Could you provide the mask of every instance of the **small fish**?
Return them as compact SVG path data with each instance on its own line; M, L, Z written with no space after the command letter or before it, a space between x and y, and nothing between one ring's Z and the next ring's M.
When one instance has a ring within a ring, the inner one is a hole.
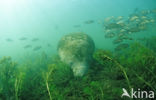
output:
M55 30L58 30L59 28L58 24L57 26L56 24L54 27Z
M141 20L142 18L143 20L147 19L147 16L141 16Z
M114 20L114 16L110 16L112 17L108 17L104 19L104 22L107 23L113 20Z
M118 38L114 40L113 43L114 44L118 44L124 41L122 40L124 39Z
M106 29L105 32L108 33L112 31L110 29Z
M40 50L42 47L41 46L37 46L32 50L36 51Z
M31 48L33 46L31 45L28 45L24 46L24 49Z
M124 24L124 20L119 20L121 21L117 21L116 23L122 25L120 24Z
M115 33L107 33L106 35L105 33L105 38L111 38L115 37Z
M115 49L115 51L120 51L121 50L129 47L129 44L123 43L121 44L119 44Z
M147 24L150 23L150 20L146 20L148 19L144 20L143 19L143 23Z
M125 33L121 32L122 33L118 33L117 35L119 38L125 36Z
M149 10L142 10L141 13L143 15L147 15L151 13L151 11Z
M105 25L105 29L116 29L124 27L123 26L119 24L115 23L112 23Z
M146 41L148 39L144 37L143 38L139 38L136 40L142 41Z
M126 29L122 29L121 28L120 33L124 33L127 32Z
M32 41L34 42L40 40L37 38L33 38Z
M47 46L50 47L51 47L51 44L48 43Z
M7 37L6 41L10 42L14 41L12 39L8 38Z
M21 37L19 40L23 41L28 39L25 37Z
M135 8L133 13L138 13L139 12L139 8Z
M155 22L155 19L150 19L150 22L153 23Z
M104 23L100 20L97 21L98 24L101 24Z
M156 13L156 9L154 9L150 12L155 13Z
M134 21L140 17L136 16L132 16L130 19L130 21Z
M74 25L73 27L77 28L81 27L81 25Z
M116 19L116 21L122 20L123 18L123 16L118 16Z
M126 36L122 36L121 38L125 40L133 40L133 38Z
M128 32L133 33L140 32L141 30L137 27L132 27L134 28L130 28L128 31Z
M94 20L89 20L84 22L86 24L91 24L95 22Z
M142 30L143 31L147 29L147 25L143 23L140 23L138 26L139 30Z

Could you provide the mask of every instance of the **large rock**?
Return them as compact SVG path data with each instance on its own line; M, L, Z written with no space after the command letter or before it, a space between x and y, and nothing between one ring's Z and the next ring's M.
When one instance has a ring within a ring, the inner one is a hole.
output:
M82 33L73 33L63 36L59 42L57 50L58 50L58 53L61 60L62 61L69 65L72 69L75 76L83 76L87 70L91 61L93 52L94 52L94 48L95 48L93 40L86 34Z

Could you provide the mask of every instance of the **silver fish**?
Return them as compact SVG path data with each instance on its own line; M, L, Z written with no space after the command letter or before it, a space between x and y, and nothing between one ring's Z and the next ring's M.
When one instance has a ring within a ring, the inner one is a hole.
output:
M8 38L7 37L6 41L10 42L14 41L12 39Z
M106 35L105 33L105 38L111 38L115 37L115 33L107 33Z
M77 28L81 27L81 25L74 25L73 27Z
M32 41L34 42L40 40L37 38L33 38Z
M24 41L22 40L27 40L27 38L26 37L22 37L18 40Z
M33 46L31 45L26 45L25 44L24 49L31 48Z
M84 22L86 24L91 24L95 22L94 20L89 20Z
M50 47L51 47L51 44L48 43L47 46Z
M114 44L118 44L124 41L122 40L124 39L118 38L114 40L113 43Z
M115 51L120 51L121 50L129 47L129 44L123 43L121 44L119 44L115 49Z
M42 47L41 46L37 46L32 50L36 51L40 50Z
M122 25L115 23L112 23L105 25L105 29L118 29L123 28L123 25Z

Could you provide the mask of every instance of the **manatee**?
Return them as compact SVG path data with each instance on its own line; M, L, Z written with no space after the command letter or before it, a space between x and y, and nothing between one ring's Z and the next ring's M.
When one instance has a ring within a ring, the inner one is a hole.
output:
M61 61L69 65L73 71L75 77L76 76L83 76L87 71L89 67L95 47L94 42L91 37L86 34L82 33L70 33L70 34L63 36L59 42L58 45L57 49L58 53L59 56Z

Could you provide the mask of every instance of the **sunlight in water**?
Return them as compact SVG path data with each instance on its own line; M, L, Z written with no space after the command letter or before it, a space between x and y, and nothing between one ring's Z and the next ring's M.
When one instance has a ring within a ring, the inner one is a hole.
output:
M23 6L26 6L28 2L28 0L0 0L0 11L6 14L10 14L15 12L18 7L18 9L21 8L22 10Z

